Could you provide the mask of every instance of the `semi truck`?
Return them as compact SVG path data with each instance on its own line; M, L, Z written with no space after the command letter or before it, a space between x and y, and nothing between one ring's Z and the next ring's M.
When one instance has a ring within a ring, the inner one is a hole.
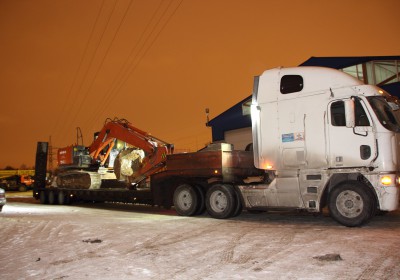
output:
M254 79L251 107L253 141L251 151L237 151L228 143L214 143L195 153L174 154L172 145L158 139L132 126L129 122L118 120L108 121L90 147L71 147L77 154L71 152L72 158L60 166L57 179L48 184L42 174L46 174L47 142L38 143L34 197L45 203L65 204L75 200L104 201L118 201L163 206L169 208L173 206L178 214L188 216L198 215L206 210L211 217L222 219L239 215L243 209L257 211L298 209L318 213L327 206L331 217L342 225L351 227L364 225L379 212L396 211L399 202L400 124L399 100L377 87L364 84L358 80L338 70L320 67L300 67L284 68L280 67L266 71Z

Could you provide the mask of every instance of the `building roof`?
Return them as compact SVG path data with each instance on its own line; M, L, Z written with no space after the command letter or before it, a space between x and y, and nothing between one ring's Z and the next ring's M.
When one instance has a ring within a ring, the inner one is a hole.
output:
M400 60L400 56L372 56L340 57L317 57L313 56L298 66L320 66L333 68L338 69L342 69L351 66L375 60Z

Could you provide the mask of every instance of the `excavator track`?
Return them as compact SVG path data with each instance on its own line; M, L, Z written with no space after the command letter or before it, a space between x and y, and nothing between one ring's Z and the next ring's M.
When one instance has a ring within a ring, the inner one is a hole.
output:
M58 174L57 179L57 185L59 188L80 189L99 189L101 185L101 179L100 175L96 172L82 171L68 171Z

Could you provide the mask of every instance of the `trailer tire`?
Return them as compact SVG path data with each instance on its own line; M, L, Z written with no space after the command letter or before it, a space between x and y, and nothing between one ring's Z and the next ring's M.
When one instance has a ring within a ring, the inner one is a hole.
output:
M375 211L374 206L375 204L373 195L366 185L358 181L350 180L341 183L333 189L329 195L329 199L328 206L331 217L342 225L349 227L353 227L360 226L368 222L374 215Z
M186 216L191 216L195 214L198 209L198 193L194 187L188 184L182 184L177 187L174 193L173 198L174 206L176 211L179 215Z
M41 204L46 204L48 203L48 199L47 195L45 191L40 191L39 199Z
M208 212L213 218L222 219L230 218L234 215L237 205L236 197L234 190L232 186L220 184L216 184L210 188L207 192L206 197L206 207Z
M64 205L69 204L69 198L65 193L64 191L59 191L57 198L59 206L60 205Z
M56 200L54 191L49 191L48 196L48 203L52 205L56 204L57 201Z

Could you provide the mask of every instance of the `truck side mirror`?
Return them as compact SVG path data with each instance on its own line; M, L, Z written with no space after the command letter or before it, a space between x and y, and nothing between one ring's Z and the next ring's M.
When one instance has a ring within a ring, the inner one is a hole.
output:
M353 99L349 99L344 101L345 108L346 126L346 127L350 128L355 127L355 103Z
M393 111L395 111L399 110L399 105L394 102L388 102L389 105Z

